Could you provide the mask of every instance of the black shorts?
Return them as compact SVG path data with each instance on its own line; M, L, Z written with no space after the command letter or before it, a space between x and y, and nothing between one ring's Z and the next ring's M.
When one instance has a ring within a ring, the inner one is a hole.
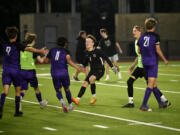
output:
M86 81L89 83L90 83L89 80L89 79L93 74L96 78L96 80L100 80L103 76L105 71L105 69L100 69L98 70L90 71L87 76L85 80Z
M147 79L148 81L148 77L147 74L144 70L144 68L135 67L137 68L133 71L132 76L134 76L137 80L140 76L140 78L144 77L146 81Z

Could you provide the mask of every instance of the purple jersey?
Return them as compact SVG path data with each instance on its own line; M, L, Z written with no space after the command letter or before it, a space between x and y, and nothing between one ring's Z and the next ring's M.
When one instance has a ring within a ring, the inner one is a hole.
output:
M156 45L160 45L160 39L159 35L154 33L155 32L147 32L143 34L140 38L138 42L138 46L140 47L140 51L142 56L142 61L143 65L156 65L158 62L158 56L156 52Z
M3 65L3 69L7 68L20 69L20 51L24 51L25 47L25 46L22 45L22 44L14 42L15 43L6 42L8 43L2 43L3 57L4 55Z
M51 49L48 55L48 58L52 59L51 60L51 74L54 75L55 75L60 72L68 73L68 69L67 64L66 55L70 54L69 53L68 50L65 49L60 47L55 48Z

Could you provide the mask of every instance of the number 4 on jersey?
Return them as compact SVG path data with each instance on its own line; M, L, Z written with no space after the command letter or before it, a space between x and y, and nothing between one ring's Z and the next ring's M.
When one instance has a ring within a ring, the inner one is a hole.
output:
M58 51L56 52L55 61L58 61L59 60L60 52L61 51Z

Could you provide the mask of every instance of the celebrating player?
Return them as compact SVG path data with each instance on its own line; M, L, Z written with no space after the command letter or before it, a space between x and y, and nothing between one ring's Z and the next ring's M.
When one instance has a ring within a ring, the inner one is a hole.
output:
M1 93L0 102L0 118L2 118L3 110L5 99L8 94L11 83L14 85L16 94L15 101L15 113L14 115L15 117L24 115L23 114L23 113L19 111L20 101L21 82L20 69L20 51L28 51L37 53L41 53L46 54L47 52L47 50L43 48L39 50L34 48L30 48L25 46L21 44L16 42L18 35L18 29L15 27L7 27L5 32L9 40L7 43L2 43L1 47L3 48L3 53L4 57L3 66L2 78L3 86L4 89L2 95Z
M125 108L132 108L134 107L133 94L133 84L140 76L140 78L144 77L144 78L148 84L148 79L147 74L144 70L142 63L142 60L141 55L142 54L138 53L138 46L137 44L138 40L143 32L143 28L139 26L138 27L137 25L133 27L133 35L135 39L135 51L137 56L133 63L128 70L128 73L131 73L133 70L133 72L129 78L127 82L128 88L129 103L122 107ZM168 103L170 106L170 102L168 102L168 101L163 94L159 91L161 97L161 101L164 102ZM137 68L136 66L137 64ZM135 71L134 69L135 67Z
M83 84L81 88L77 97L72 99L75 104L79 104L79 102L81 98L84 94L87 86L88 86L89 83L91 87L92 98L90 102L90 104L94 104L95 103L97 99L96 98L96 88L95 81L100 79L104 74L104 64L103 60L104 60L111 66L113 71L116 73L118 72L116 68L114 67L113 66L111 62L108 58L104 53L102 50L94 48L94 45L96 41L95 37L91 35L88 35L86 39L86 48L87 50L85 60L83 65L86 67L88 66L88 63L90 63L90 71Z
M151 110L147 105L148 100L151 94L152 91L157 100L160 108L163 108L167 106L167 104L162 102L161 101L160 97L160 93L157 86L157 82L158 66L158 54L166 65L168 64L168 62L164 56L160 48L160 38L158 34L154 33L157 22L154 18L149 18L145 20L145 26L147 30L147 32L142 35L139 39L138 41L139 51L141 53L143 66L145 71L148 75L148 86L147 86L143 102L140 108L141 110L146 111L151 111Z
M86 32L82 30L82 31L79 32L79 35L77 39L78 43L77 41L76 54L76 60L80 67L83 63L83 58L85 57L85 53L86 47L85 42L86 36ZM77 69L76 72L74 76L73 77L73 78L75 81L79 81L78 76L79 72L80 73ZM88 73L88 68L86 68L85 71L86 77Z
M43 100L42 102L42 98L41 93L38 87L38 82L36 74L36 68L34 59L36 59L41 63L43 62L43 58L42 58L36 54L31 52L25 51L24 52L20 52L20 56L21 72L20 72L22 77L21 86L21 98L23 98L26 92L27 89L28 91L28 84L29 82L34 89L36 94L36 99L37 97L39 104L40 102L40 108L44 108L47 104L48 102L47 100ZM26 33L25 38L25 42L29 48L33 48L35 44L36 34L30 33ZM22 110L21 106L20 105L20 110Z
M109 58L113 64L118 70L118 78L121 79L122 79L122 75L121 74L120 69L117 62L118 62L118 55L116 51L116 46L121 54L123 53L121 48L120 47L119 43L114 41L113 39L109 37L108 32L106 29L102 28L101 30L100 28L100 34L102 37L102 38L99 43L98 47L100 47L105 53ZM110 65L106 64L106 79L104 80L108 80L110 79L109 74L109 66Z
M63 110L66 114L68 111L67 107L62 95L62 87L64 87L64 88L69 105L69 111L71 111L73 110L72 101L71 93L69 88L70 84L70 80L68 70L67 63L69 64L79 71L81 71L81 70L71 59L69 51L66 49L67 47L68 42L66 38L62 37L59 37L57 41L57 45L59 45L55 48L51 49L47 57L46 61L46 63L48 59L51 59L51 74L53 81L54 87L56 91L56 95L57 97L60 101L62 105L63 109Z

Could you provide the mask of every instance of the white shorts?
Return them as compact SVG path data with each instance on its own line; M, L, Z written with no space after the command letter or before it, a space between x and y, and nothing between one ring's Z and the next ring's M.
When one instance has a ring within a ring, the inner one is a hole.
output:
M116 54L110 57L107 58L109 58L111 62L115 62L119 60L118 55L119 54Z

